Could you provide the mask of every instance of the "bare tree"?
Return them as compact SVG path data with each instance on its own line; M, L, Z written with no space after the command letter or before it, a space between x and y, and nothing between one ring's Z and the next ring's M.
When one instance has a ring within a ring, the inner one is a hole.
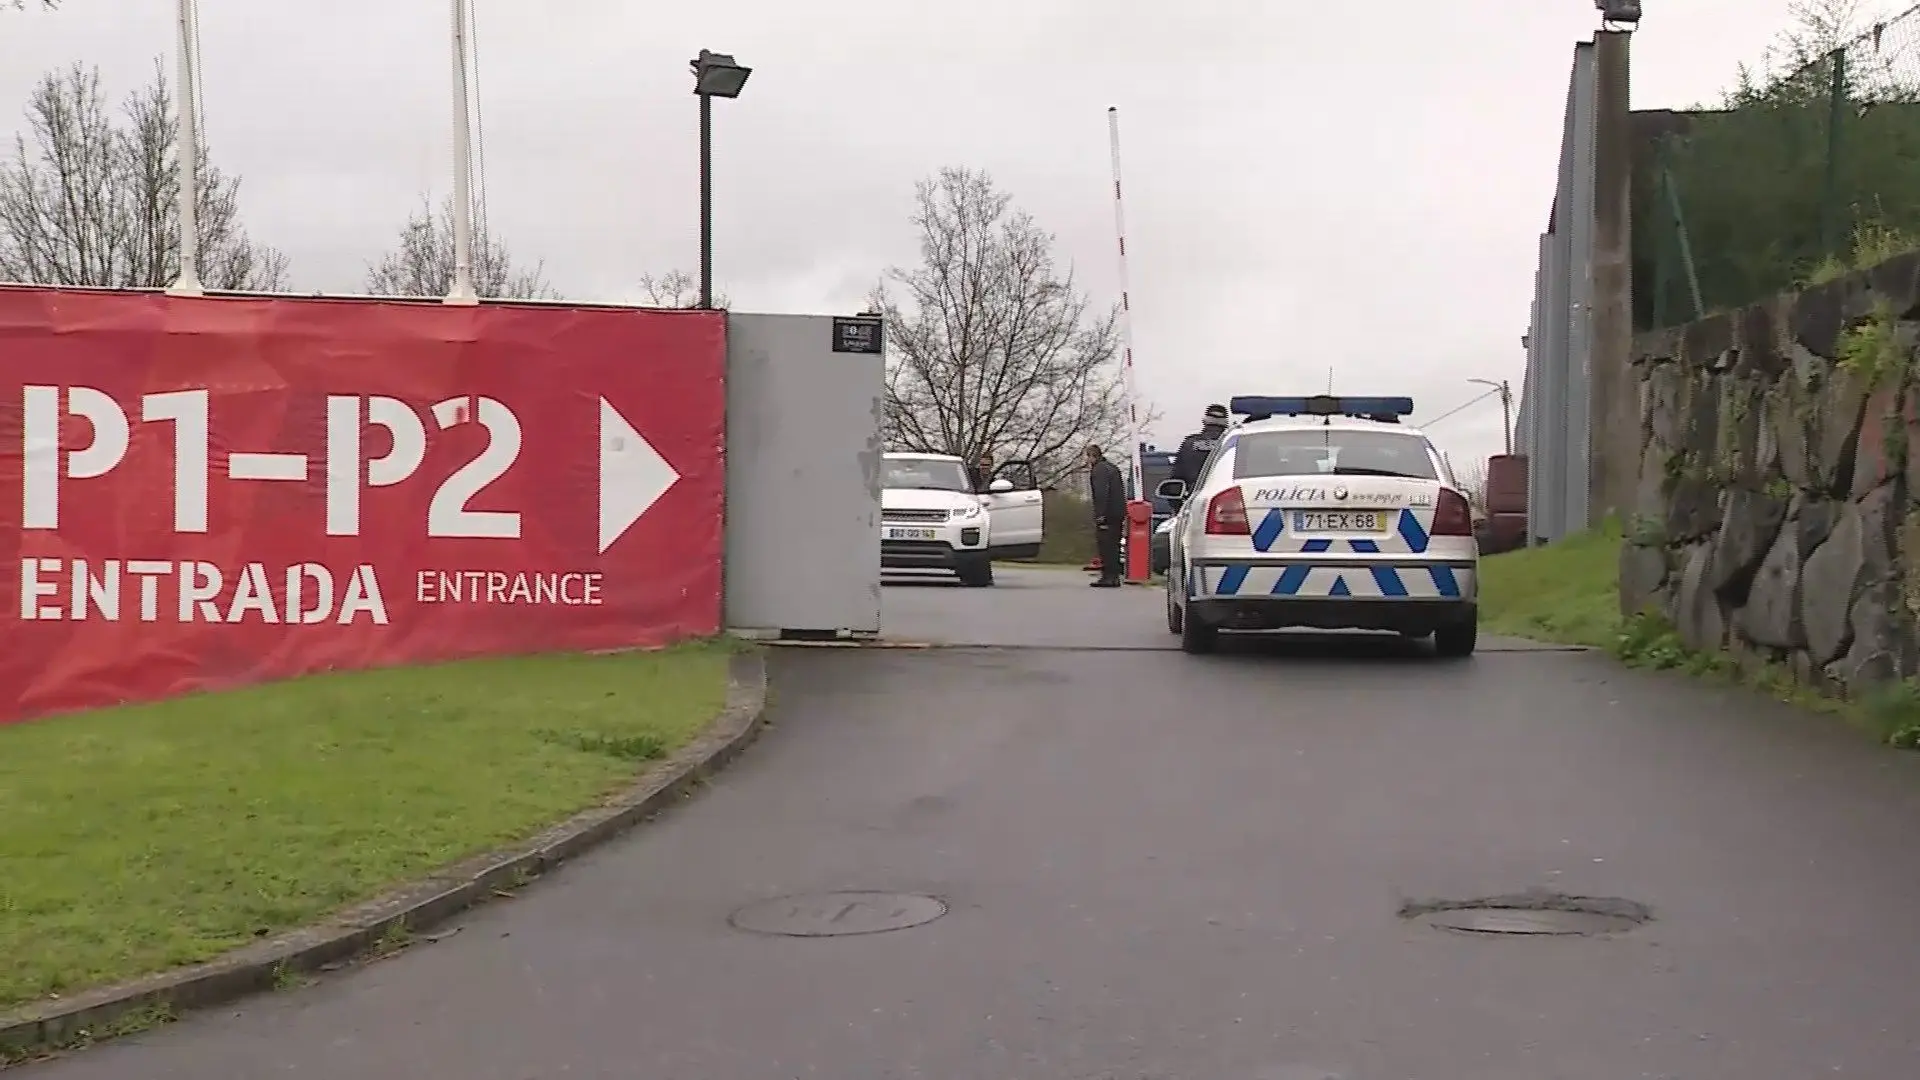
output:
M453 199L444 199L436 213L423 195L421 206L402 227L396 247L368 269L365 290L375 295L444 297L451 289L455 267ZM482 297L520 299L560 299L559 294L544 280L542 263L529 268L516 268L505 245L489 236L483 224L476 221L472 243L472 269L474 290Z
M983 453L1031 461L1043 486L1075 474L1081 449L1089 440L1124 454L1130 426L1117 356L1117 308L1091 313L1087 296L1077 291L1072 272L1055 266L1054 238L996 188L988 173L949 167L917 186L913 223L920 232L921 264L911 270L892 268L873 299L886 318L888 347L884 428L890 445L958 454L972 461Z
M180 269L179 162L175 144L174 105L162 65L156 59L153 80L126 98L120 119L111 116L97 70L77 66L41 77L26 106L27 132L15 136L12 160L0 164L0 278L30 283L135 288L168 286ZM252 242L239 222L239 179L221 173L202 152L197 167L197 221L201 281L210 289L274 292L286 288L286 259L281 253Z
M659 308L694 309L699 306L699 281L693 276L677 268L657 277L651 274L642 275L638 283L648 306ZM712 301L715 309L726 310L731 308L730 299L722 292L715 292Z
M1466 496L1472 506L1484 512L1486 508L1487 482L1487 469L1484 459L1474 459L1462 464L1450 464L1455 478L1460 485L1461 493Z
M1864 31L1884 12L1884 4L1876 0L1792 0L1787 10L1794 23L1778 33L1766 50L1765 64L1770 74L1780 75L1804 67L1845 44Z

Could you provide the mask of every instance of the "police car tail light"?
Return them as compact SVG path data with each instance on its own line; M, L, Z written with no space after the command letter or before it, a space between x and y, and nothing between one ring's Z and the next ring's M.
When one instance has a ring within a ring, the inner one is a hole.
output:
M1250 531L1243 497L1239 487L1231 487L1214 496L1208 503L1205 527L1205 533L1212 535L1249 535Z
M1429 531L1432 536L1467 537L1473 536L1472 512L1467 499L1459 492L1443 487L1438 493L1432 526Z

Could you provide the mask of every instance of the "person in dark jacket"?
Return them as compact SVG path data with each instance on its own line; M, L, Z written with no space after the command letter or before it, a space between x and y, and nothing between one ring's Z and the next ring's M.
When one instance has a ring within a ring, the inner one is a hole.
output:
M1121 585L1121 530L1126 526L1126 482L1118 468L1106 458L1098 445L1089 444L1085 451L1089 472L1090 492L1100 566L1100 576L1091 584L1096 587L1117 587Z
M1169 478L1182 480L1190 490L1196 486L1200 471L1207 459L1219 445L1229 421L1228 409L1224 405L1213 404L1206 407L1201 430L1185 437L1178 450Z
M974 466L969 467L970 480L976 493L986 493L993 477L994 469L994 460L990 452L983 452Z

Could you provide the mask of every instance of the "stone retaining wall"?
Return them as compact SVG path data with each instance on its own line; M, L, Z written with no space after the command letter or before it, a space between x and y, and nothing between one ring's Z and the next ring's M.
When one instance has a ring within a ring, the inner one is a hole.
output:
M1920 336L1920 254L1911 254L1820 286L1635 340L1634 375L1640 391L1641 459L1619 567L1622 616L1651 611L1666 617L1691 649L1727 651L1743 666L1778 665L1808 686L1843 696L1920 671L1920 457L1920 378L1916 378L1915 345Z

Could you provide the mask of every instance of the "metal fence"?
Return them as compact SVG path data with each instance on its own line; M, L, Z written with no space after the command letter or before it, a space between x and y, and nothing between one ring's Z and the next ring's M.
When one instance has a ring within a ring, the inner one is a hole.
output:
M1558 182L1547 228L1540 236L1536 282L1526 346L1527 361L1516 425L1516 451L1528 457L1528 539L1552 541L1588 527L1591 467L1594 277L1594 220L1599 70L1592 41L1575 45L1558 169Z
M1635 198L1636 324L1643 329L1681 324L1716 310L1736 308L1920 245L1920 5L1916 5L1812 60L1779 74L1743 74L1722 109L1671 113L1642 132L1649 162L1637 172Z

